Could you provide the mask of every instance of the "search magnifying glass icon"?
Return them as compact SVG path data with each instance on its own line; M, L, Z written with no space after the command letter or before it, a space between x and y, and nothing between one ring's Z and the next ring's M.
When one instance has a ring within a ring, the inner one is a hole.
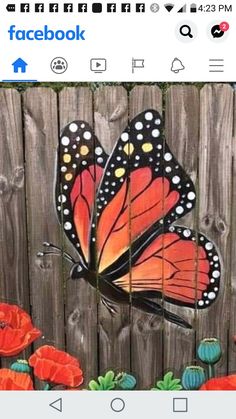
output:
M186 25L182 25L179 30L179 31L181 35L186 37L193 38L192 32L191 31L191 27L189 25L185 24Z

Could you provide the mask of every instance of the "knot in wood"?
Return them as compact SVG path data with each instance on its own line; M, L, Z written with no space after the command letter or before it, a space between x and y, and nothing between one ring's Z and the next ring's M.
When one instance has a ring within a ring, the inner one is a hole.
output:
M127 109L127 103L124 99L120 104L119 103L113 112L109 119L109 122L114 122L122 118L125 113L126 113Z
M80 316L80 311L77 307L69 316L68 319L68 323L72 325L73 325L77 324L80 320L81 314Z
M19 189L23 187L24 183L24 168L22 167L19 167L15 168L12 178L12 185L15 189Z
M0 178L0 194L2 195L7 193L9 189L9 186L7 178L5 176L1 175Z
M142 334L145 330L145 324L144 320L140 319L139 318L136 322L135 328L138 332Z
M217 218L215 221L215 228L218 233L222 235L226 233L227 231L227 226L225 222L222 218Z
M211 214L207 214L207 215L203 217L202 221L203 227L204 229L209 230L212 228L213 222L213 216Z

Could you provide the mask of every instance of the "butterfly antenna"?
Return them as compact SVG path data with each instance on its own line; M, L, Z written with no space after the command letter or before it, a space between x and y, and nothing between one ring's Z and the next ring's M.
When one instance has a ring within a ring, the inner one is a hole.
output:
M42 257L46 255L52 255L61 256L61 255L68 261L72 263L76 263L72 256L58 247L50 243L44 241L43 246L50 250L48 250L43 252L38 252L37 256L40 257Z

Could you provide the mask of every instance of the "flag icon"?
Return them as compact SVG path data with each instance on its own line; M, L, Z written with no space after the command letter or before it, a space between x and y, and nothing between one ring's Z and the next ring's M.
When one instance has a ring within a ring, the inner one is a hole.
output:
M133 57L132 62L132 73L134 73L134 69L140 68L144 68L144 59L134 59Z

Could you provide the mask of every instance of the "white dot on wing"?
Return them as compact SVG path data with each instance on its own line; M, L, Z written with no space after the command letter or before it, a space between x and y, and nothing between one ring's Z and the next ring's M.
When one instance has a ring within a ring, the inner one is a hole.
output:
M89 131L85 131L83 134L83 138L87 140L90 140L92 136L92 135Z
M125 132L123 134L122 132L121 139L121 140L125 142L129 140L129 134Z
M70 222L66 222L64 225L65 230L70 230L72 228L72 224Z
M208 244L207 242L205 246L206 250L212 250L213 248L213 244L210 242L208 242Z
M69 127L69 130L74 133L78 130L78 127L76 123L71 123Z
M101 147L96 147L95 150L95 154L99 156L100 155L104 152L103 151Z
M140 130L144 127L143 126L142 122L138 121L140 122L136 122L135 127L136 130Z
M157 129L154 129L152 132L152 136L155 138L159 137L160 133L161 132Z
M188 199L190 200L194 200L195 198L195 193L193 192L189 192L187 195Z
M145 119L149 121L153 119L153 115L152 112L146 112L145 115Z
M172 182L175 184L178 184L180 181L180 177L179 176L175 176L172 178Z
M172 155L169 153L165 153L164 158L166 161L170 161L172 159Z
M68 137L64 136L63 136L61 140L61 144L65 146L69 145L70 141L70 139Z

